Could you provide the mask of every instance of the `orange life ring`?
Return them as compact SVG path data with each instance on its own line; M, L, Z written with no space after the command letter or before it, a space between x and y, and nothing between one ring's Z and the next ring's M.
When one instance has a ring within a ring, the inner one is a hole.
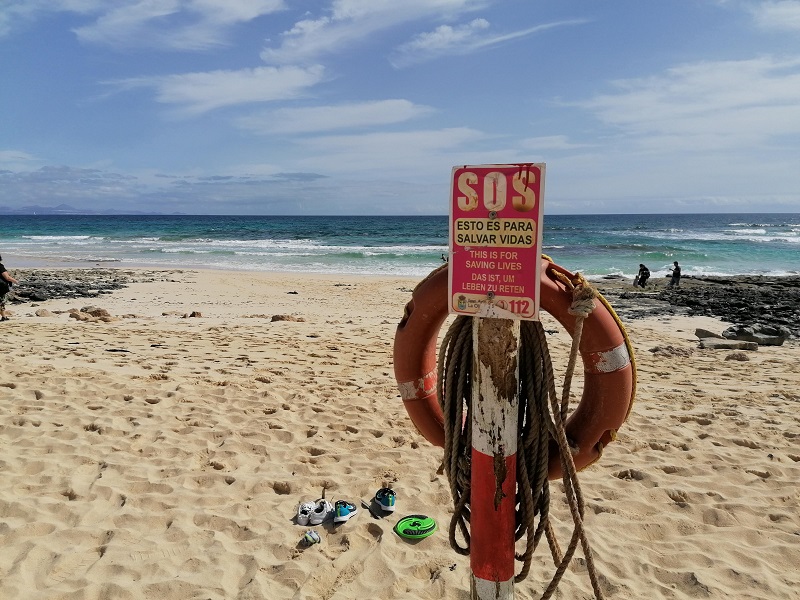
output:
M597 302L596 307L584 321L579 350L584 363L584 386L581 400L566 422L567 438L577 450L573 457L576 468L581 469L596 461L600 457L603 447L615 439L617 430L626 420L633 403L635 374L632 358L625 334L612 309L605 302ZM444 446L443 415L437 399L437 343L439 331L448 314L448 277L447 264L433 272L416 287L397 328L394 344L394 371L405 407L413 423L423 436L434 445ZM576 276L543 257L541 268L540 307L551 315L573 336L576 318L568 313L572 300L572 292L553 274L558 271L571 280ZM549 476L553 480L561 477L561 465L555 441L551 441Z

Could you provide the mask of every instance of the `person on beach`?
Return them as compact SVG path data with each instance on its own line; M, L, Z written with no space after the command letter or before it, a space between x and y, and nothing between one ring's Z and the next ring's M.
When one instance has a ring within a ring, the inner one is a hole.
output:
M644 264L640 264L638 273L634 281L634 286L637 285L645 289L645 285L650 276L650 272L648 268Z
M681 268L679 265L678 261L674 261L674 267L671 269L672 273L671 279L667 287L670 288L675 287L679 287L681 275Z
M10 291L11 285L19 282L6 270L6 269L2 262L2 256L0 256L0 320L5 322L9 320L6 314L6 309L5 304L7 296Z

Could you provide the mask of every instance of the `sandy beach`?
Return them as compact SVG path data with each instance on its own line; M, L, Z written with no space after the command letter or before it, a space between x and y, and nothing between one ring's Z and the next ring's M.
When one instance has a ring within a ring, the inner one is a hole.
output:
M443 454L417 434L401 403L391 366L394 330L417 279L170 270L144 272L136 283L97 298L52 300L9 306L12 320L2 323L3 361L0 387L0 599L92 599L469 599L469 560L450 549L446 531L452 510L447 478L436 473ZM624 322L636 351L638 382L636 403L628 422L598 462L580 474L588 509L586 524L607 599L800 599L800 345L797 340L748 352L700 349L694 331L699 327L720 333L728 324L711 317L661 316ZM320 498L368 501L383 484L398 491L398 512L378 520L364 510L345 524L317 526L321 543L305 549L298 543L306 528L294 523L298 502ZM518 598L538 599L555 570L544 542L537 551L529 578L515 587ZM409 544L391 530L399 516L417 513L432 515L441 530L424 540ZM594 598L580 550L554 598ZM551 351L559 376L565 367L569 337L547 314L543 316ZM559 481L553 484L555 527L565 544L572 525ZM106 310L111 319L80 321L66 311L92 306Z

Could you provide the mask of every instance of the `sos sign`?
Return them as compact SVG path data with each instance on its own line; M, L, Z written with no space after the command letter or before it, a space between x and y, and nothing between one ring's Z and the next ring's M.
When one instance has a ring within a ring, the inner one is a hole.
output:
M485 171L494 167L472 167L454 168L454 178L457 189L456 202L460 211L469 212L477 210L481 204L488 211L501 211L506 208L509 200L509 186L513 190L510 199L513 210L517 212L526 213L535 209L539 200L542 168L532 165L521 165L510 173L499 170Z
M450 312L485 317L523 319L538 319L539 285L545 164L541 163L463 166L453 168L450 207Z

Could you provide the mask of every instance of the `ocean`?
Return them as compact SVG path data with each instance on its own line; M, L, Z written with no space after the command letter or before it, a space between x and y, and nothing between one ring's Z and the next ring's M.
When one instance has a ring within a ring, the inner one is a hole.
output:
M337 216L191 216L1 215L0 220L0 253L7 268L100 266L109 267L205 268L235 270L422 277L440 264L448 249L448 218L444 216ZM545 215L543 225L543 251L561 265L595 280L611 274L633 278L641 262L648 266L654 278L666 276L674 260L680 262L684 275L757 275L784 276L800 274L800 214L745 214L637 215Z

